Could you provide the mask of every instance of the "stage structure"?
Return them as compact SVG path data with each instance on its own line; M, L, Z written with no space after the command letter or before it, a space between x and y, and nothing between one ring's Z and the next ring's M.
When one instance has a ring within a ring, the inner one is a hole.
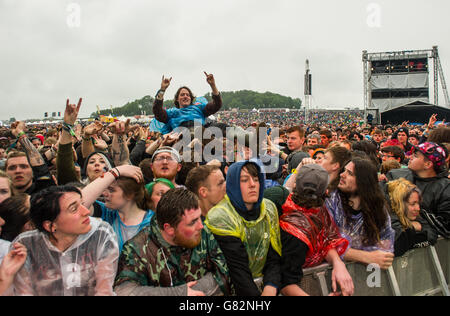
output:
M378 124L381 123L381 115L385 112L415 102L419 102L430 103L437 106L439 105L439 78L445 99L443 103L445 107L449 108L450 104L449 97L442 68L439 57L438 51L438 47L434 46L431 50L415 50L391 52L370 53L364 50L362 55L364 78L364 116L366 122L372 118L374 123ZM430 101L430 72L432 74L433 102Z
M312 108L312 85L311 87L312 81L312 76L310 72L309 64L309 60L306 60L306 64L305 68L306 70L304 82L304 91L305 109L304 107L305 115L305 122L307 125L310 121L310 112Z

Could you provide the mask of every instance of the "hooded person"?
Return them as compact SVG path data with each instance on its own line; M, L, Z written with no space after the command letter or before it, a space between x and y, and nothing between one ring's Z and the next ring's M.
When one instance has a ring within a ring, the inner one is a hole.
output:
M114 167L114 163L112 161L108 156L103 153L99 152L93 152L85 159L83 167L81 171L81 176L83 184L88 184L93 181L97 178L103 175L103 173L109 171Z
M259 165L249 161L241 161L231 165L227 174L226 190L227 194L222 201L208 212L205 223L215 236L226 258L230 273L237 295L242 296L276 295L280 284L280 267L281 245L277 209L274 203L263 197L264 176ZM263 289L262 294L253 279L263 277Z

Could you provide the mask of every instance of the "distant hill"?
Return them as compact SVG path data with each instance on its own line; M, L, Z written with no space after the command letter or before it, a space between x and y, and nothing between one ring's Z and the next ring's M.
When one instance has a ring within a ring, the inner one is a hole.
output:
M261 93L249 90L240 90L242 91L221 92L223 103L222 110L228 110L234 108L244 109L263 108L294 108L299 109L303 102L297 98L296 99L269 92ZM103 110L99 112L100 115L127 116L140 115L144 113L147 115L151 115L154 98L150 96L144 96L143 98L130 102L129 102L121 107L113 108L111 114L111 109ZM164 103L164 107L168 108L173 106L173 100L166 100ZM207 100L211 101L211 93L204 95ZM96 117L99 113L93 112L90 117Z

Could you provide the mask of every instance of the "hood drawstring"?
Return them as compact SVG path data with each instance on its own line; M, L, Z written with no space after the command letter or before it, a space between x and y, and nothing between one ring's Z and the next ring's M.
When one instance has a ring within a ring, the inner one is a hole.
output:
M171 287L173 287L173 282L171 274L171 271L168 265L167 260L163 249L162 247L157 250L159 251L161 250L165 263L167 270L168 270L171 284Z

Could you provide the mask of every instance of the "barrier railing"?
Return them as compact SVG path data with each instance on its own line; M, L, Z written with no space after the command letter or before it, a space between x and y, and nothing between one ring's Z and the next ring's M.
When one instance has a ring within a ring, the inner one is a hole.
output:
M403 256L395 258L392 266L387 270L382 270L375 266L352 262L346 264L347 269L352 277L355 289L354 296L416 296L437 295L450 296L449 286L450 280L450 240L443 239L439 239L436 245L423 248L414 249L409 251ZM331 291L331 279L332 267L326 263L316 267L304 269L304 275L299 286L310 295L319 296L327 296Z

